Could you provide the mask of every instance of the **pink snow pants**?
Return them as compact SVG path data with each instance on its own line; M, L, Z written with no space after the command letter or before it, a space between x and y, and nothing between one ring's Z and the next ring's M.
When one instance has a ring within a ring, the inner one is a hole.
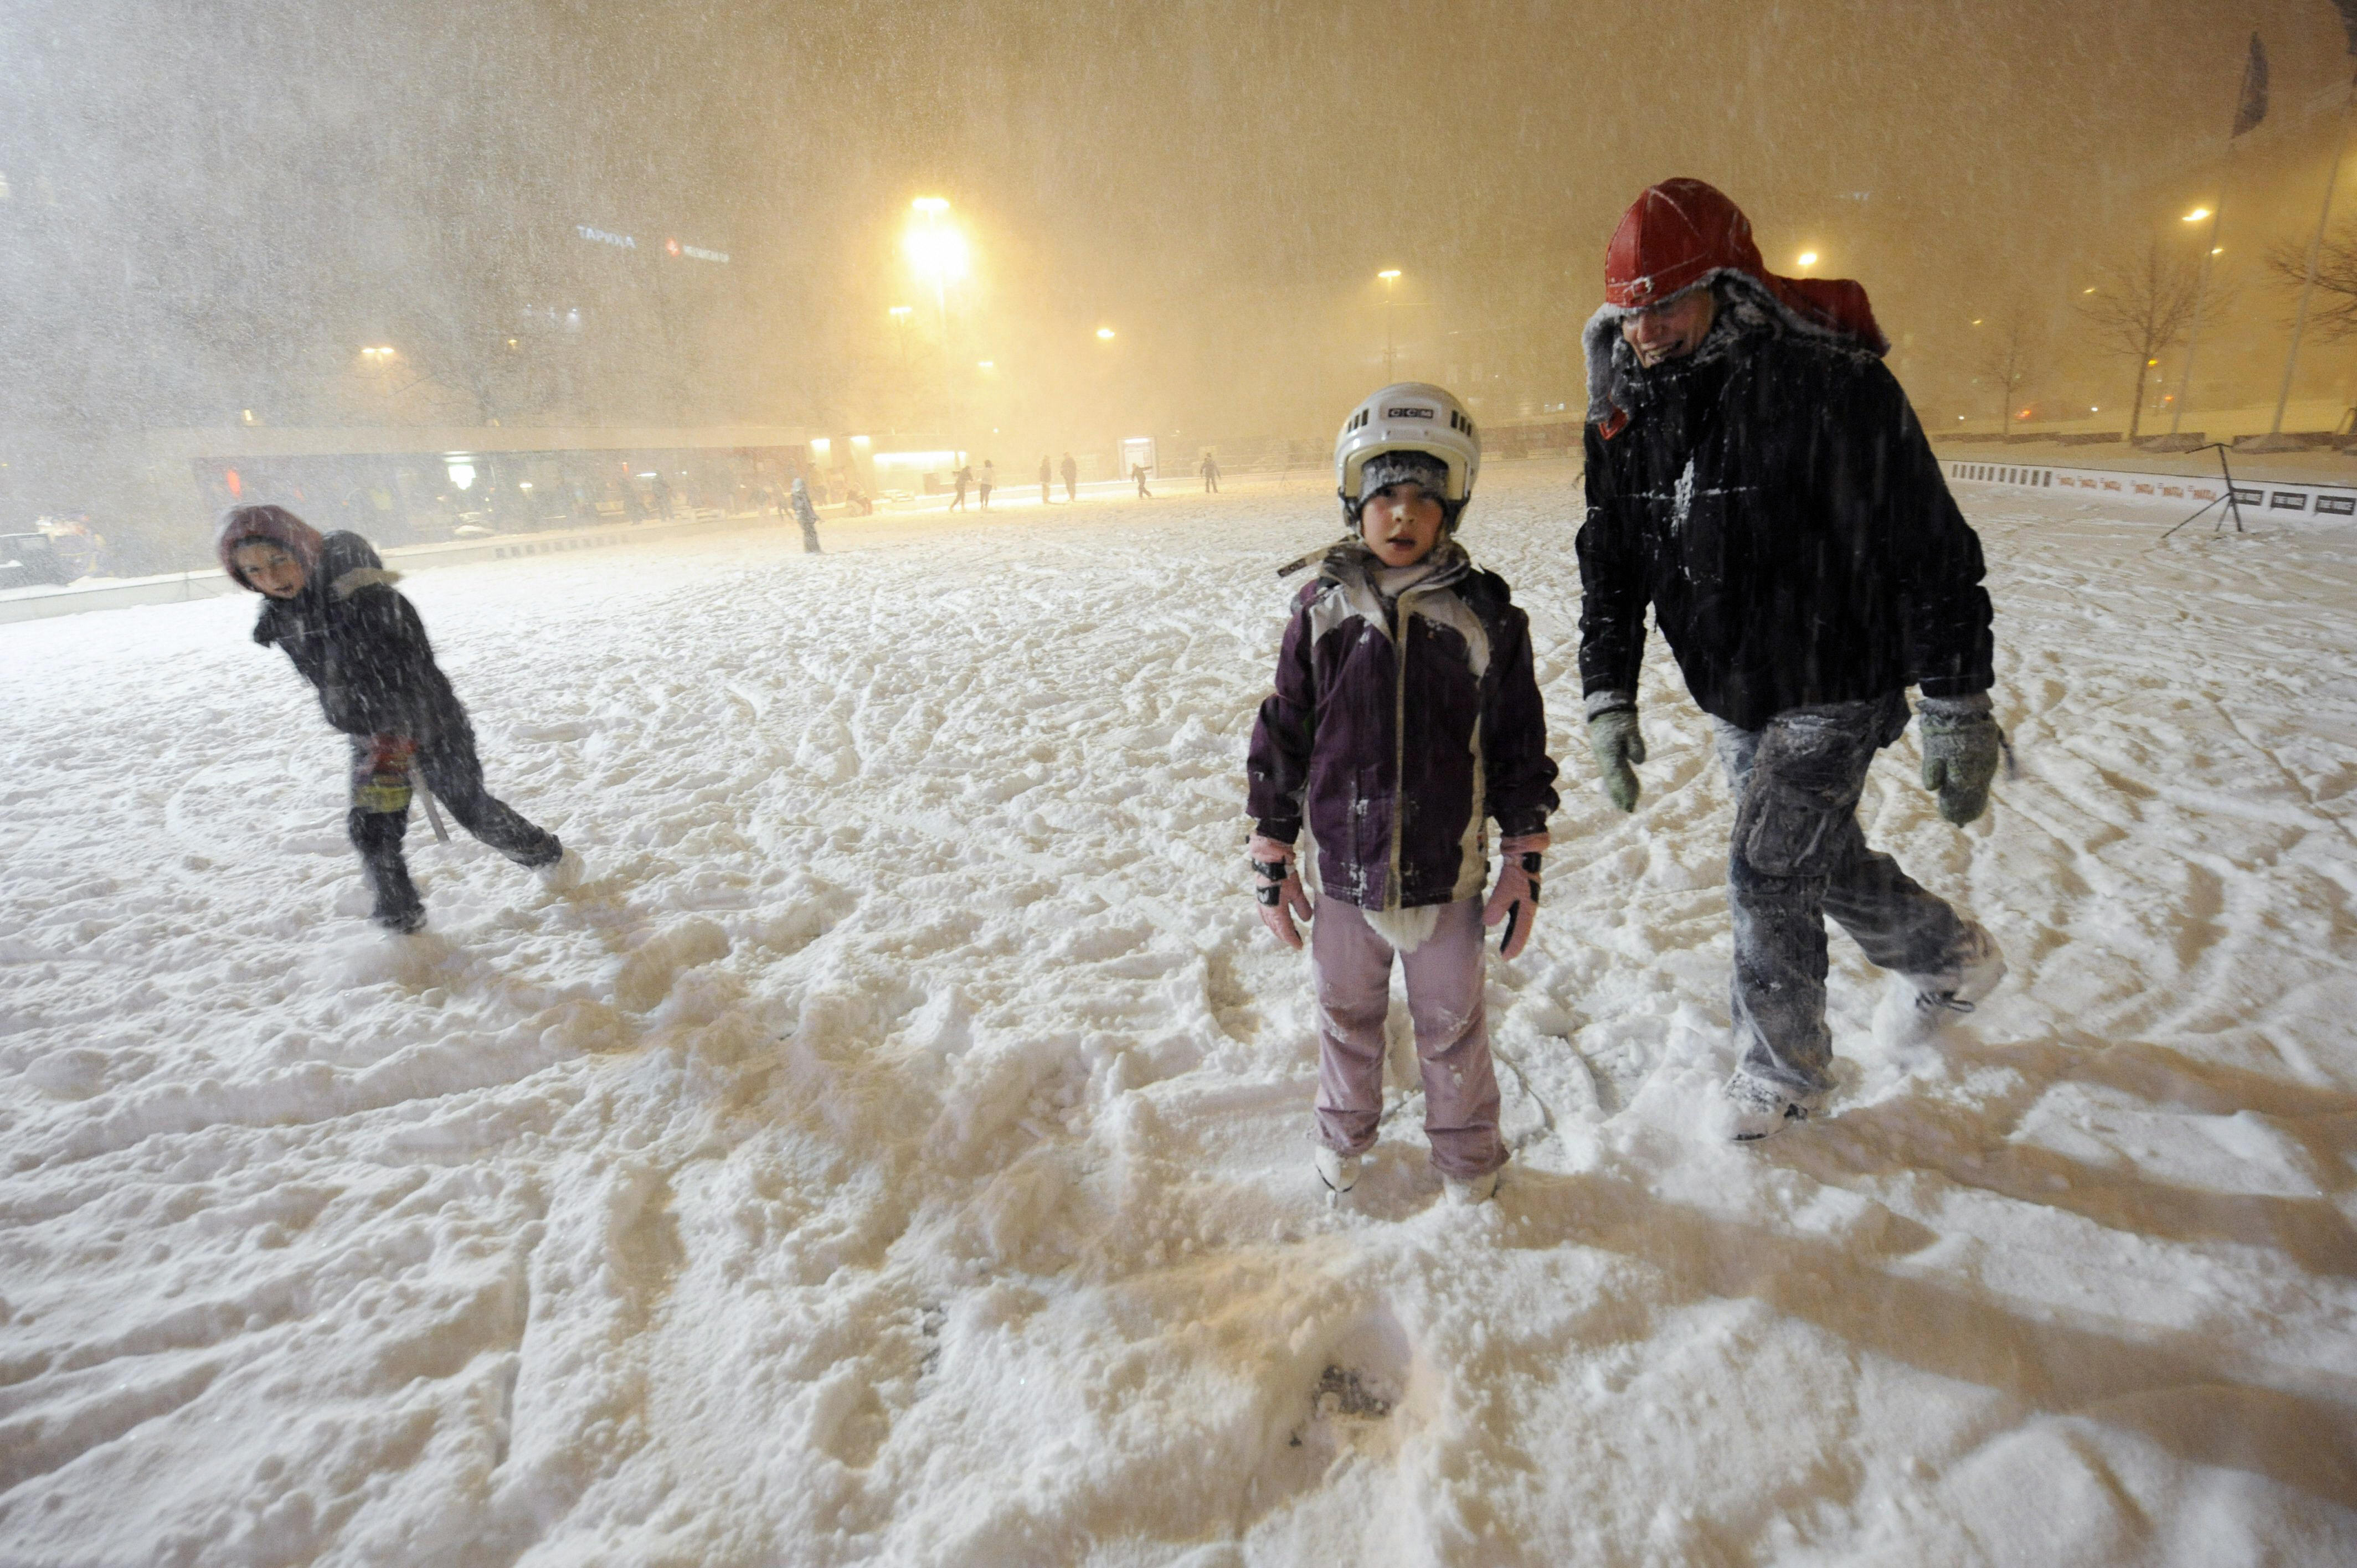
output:
M1406 955L1397 955L1356 908L1331 895L1318 904L1310 943L1320 1026L1317 1121L1319 1142L1342 1154L1361 1154L1375 1143L1380 1117L1390 972L1395 956L1403 965L1426 1099L1425 1123L1435 1167L1448 1176L1485 1175L1507 1161L1498 1131L1501 1100L1489 1047L1483 996L1487 965L1479 897L1444 906L1433 934Z

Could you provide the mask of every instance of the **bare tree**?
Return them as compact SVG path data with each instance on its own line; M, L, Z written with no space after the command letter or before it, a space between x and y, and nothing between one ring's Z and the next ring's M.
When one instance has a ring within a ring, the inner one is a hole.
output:
M2010 302L2000 323L1991 322L1989 334L1982 338L1974 368L1976 373L1996 388L1998 400L1998 434L2007 435L2013 418L2017 393L2037 370L2037 347L2018 300Z
M2318 248L2314 285L2323 297L2311 303L2311 322L2322 337L2335 340L2357 335L2357 221L2346 223ZM2264 261L2268 272L2294 290L2303 285L2308 276L2308 257L2306 246L2287 240L2271 246Z
M2147 380L2161 354L2178 344L2190 322L2201 287L2201 271L2195 260L2172 254L2156 236L2140 257L2098 268L2101 282L2093 292L2081 296L2078 306L2104 346L2134 357L2136 371L2127 439L2135 442L2140 427L2142 400Z

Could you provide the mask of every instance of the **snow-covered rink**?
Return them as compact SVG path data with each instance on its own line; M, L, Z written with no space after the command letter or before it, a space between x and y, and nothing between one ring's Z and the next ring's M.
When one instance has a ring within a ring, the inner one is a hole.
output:
M1936 1051L1893 1060L1867 1035L1879 980L1836 935L1832 1003L1846 1084L1831 1119L1747 1150L1696 1136L1727 1047L1726 785L1658 639L1645 677L1646 800L1623 819L1598 793L1579 724L1572 471L1497 465L1464 535L1530 610L1565 791L1536 939L1489 991L1514 1163L1493 1206L1447 1207L1407 1096L1351 1201L1330 1208L1308 1162L1315 1053L1303 961L1266 937L1245 888L1242 758L1291 591L1272 569L1335 532L1316 486L827 524L819 558L788 528L421 573L405 582L477 723L491 788L585 852L593 880L564 898L465 836L408 839L434 924L418 939L375 934L343 828L343 746L241 596L0 627L0 1561L44 1564L1992 1564L2357 1563L2357 529L2305 524L2219 537L2064 499L1964 494L1992 562L2000 705L2021 765L1984 822L1953 831L1915 781L1911 735L1878 761L1861 811L1870 838L1994 929L2013 977Z

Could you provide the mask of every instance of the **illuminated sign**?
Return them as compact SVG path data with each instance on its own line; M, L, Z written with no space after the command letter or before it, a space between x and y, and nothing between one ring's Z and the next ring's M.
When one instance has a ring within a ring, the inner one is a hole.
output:
M614 246L618 248L635 250L635 237L628 234L619 234L587 225L576 225L576 234L585 240Z
M731 258L726 252L715 251L691 244L684 244L674 238L670 238L665 241L666 251L672 255L726 264Z

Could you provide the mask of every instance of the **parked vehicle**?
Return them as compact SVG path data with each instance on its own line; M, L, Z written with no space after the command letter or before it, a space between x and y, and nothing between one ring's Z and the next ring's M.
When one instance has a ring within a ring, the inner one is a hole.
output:
M75 580L80 572L59 554L47 533L32 532L0 534L0 589L43 585L64 585Z

